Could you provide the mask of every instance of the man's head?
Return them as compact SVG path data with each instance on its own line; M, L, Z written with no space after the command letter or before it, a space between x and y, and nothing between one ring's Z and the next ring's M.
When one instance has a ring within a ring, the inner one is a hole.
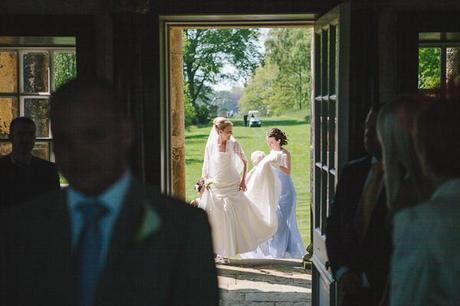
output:
M102 192L119 178L127 166L127 155L132 142L132 132L130 122L123 116L119 102L114 95L113 89L100 79L75 79L59 88L51 97L51 124L54 141L54 149L57 166L73 187L87 195L94 196Z
M376 130L378 114L380 110L384 103L379 103L373 105L370 109L366 117L364 125L364 137L363 141L365 150L371 155L379 159L381 158L381 147L378 139Z
M460 178L460 127L459 123L460 113L460 103L443 101L443 102L434 103L420 113L415 123L415 148L423 171L426 176L437 181L441 181L447 179Z
M10 125L10 129L9 138L12 144L13 155L20 156L29 156L31 153L35 143L35 139L36 127L34 122L30 119L26 117L18 117L13 120Z

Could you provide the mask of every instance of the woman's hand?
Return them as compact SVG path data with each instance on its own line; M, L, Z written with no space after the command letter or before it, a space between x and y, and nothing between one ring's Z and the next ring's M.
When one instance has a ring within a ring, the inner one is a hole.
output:
M246 184L244 178L240 183L239 187L239 191L241 191L245 192L247 189Z

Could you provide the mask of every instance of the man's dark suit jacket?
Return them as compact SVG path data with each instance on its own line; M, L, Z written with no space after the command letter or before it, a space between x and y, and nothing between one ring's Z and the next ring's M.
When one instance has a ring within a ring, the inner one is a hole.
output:
M162 196L158 190L152 187L147 187L138 182L132 182L124 202L121 213L115 224L109 248L106 266L96 290L95 306L203 305L218 305L218 292L216 271L213 258L212 245L209 226L205 212L176 200ZM0 305L5 306L46 306L74 306L70 221L65 190L46 194L23 206L15 207L5 212L0 224L3 228L0 234ZM155 230L141 239L139 235L146 213L149 209L154 211L160 219L161 225Z
M385 286L389 268L389 262L391 250L391 237L387 221L388 210L385 201L385 196L383 190L372 213L366 234L361 243L354 228L354 220L358 205L360 201L365 182L371 166L371 157L365 157L350 162L345 166L337 186L335 200L332 206L332 213L328 219L326 234L326 244L329 260L334 276L341 265L359 273L365 272L374 295L380 296Z
M11 155L8 155L0 158L0 209L19 204L36 196L52 190L59 190L60 186L58 173L56 169L55 164L39 158L32 156L30 166L26 168L21 167L13 163L11 159Z

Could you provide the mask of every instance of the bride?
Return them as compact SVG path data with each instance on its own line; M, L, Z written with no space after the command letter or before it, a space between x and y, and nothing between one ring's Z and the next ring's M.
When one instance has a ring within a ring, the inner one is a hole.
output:
M273 173L270 165L279 162L281 157L273 153L260 162L247 186L245 181L247 162L244 152L237 140L232 136L233 126L232 122L223 117L218 117L214 121L206 146L202 174L207 186L199 202L199 206L207 212L211 227L215 254L226 257L253 250L260 244L270 238L277 231L277 218L276 209L281 190L279 180Z

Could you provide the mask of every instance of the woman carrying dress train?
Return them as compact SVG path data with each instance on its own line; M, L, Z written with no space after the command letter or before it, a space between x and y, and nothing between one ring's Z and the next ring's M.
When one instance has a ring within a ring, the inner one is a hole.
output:
M277 128L273 128L267 131L266 138L267 144L272 151L270 154L274 152L280 152L282 157L280 166L272 168L281 182L281 193L277 207L278 227L276 232L271 239L268 240L268 255L265 247L265 255L275 258L301 258L305 255L305 250L302 239L297 226L296 217L296 191L291 176L291 153L282 146L287 145L287 138L284 132Z
M199 206L207 212L211 227L213 239L214 251L218 256L227 257L252 250L272 236L277 228L276 207L280 193L279 182L271 169L270 165L280 160L280 155L274 155L263 160L257 170L252 176L251 183L246 186L245 180L247 161L243 150L237 140L232 136L233 130L232 122L223 117L218 117L214 121L206 146L202 174L207 186L199 202Z

